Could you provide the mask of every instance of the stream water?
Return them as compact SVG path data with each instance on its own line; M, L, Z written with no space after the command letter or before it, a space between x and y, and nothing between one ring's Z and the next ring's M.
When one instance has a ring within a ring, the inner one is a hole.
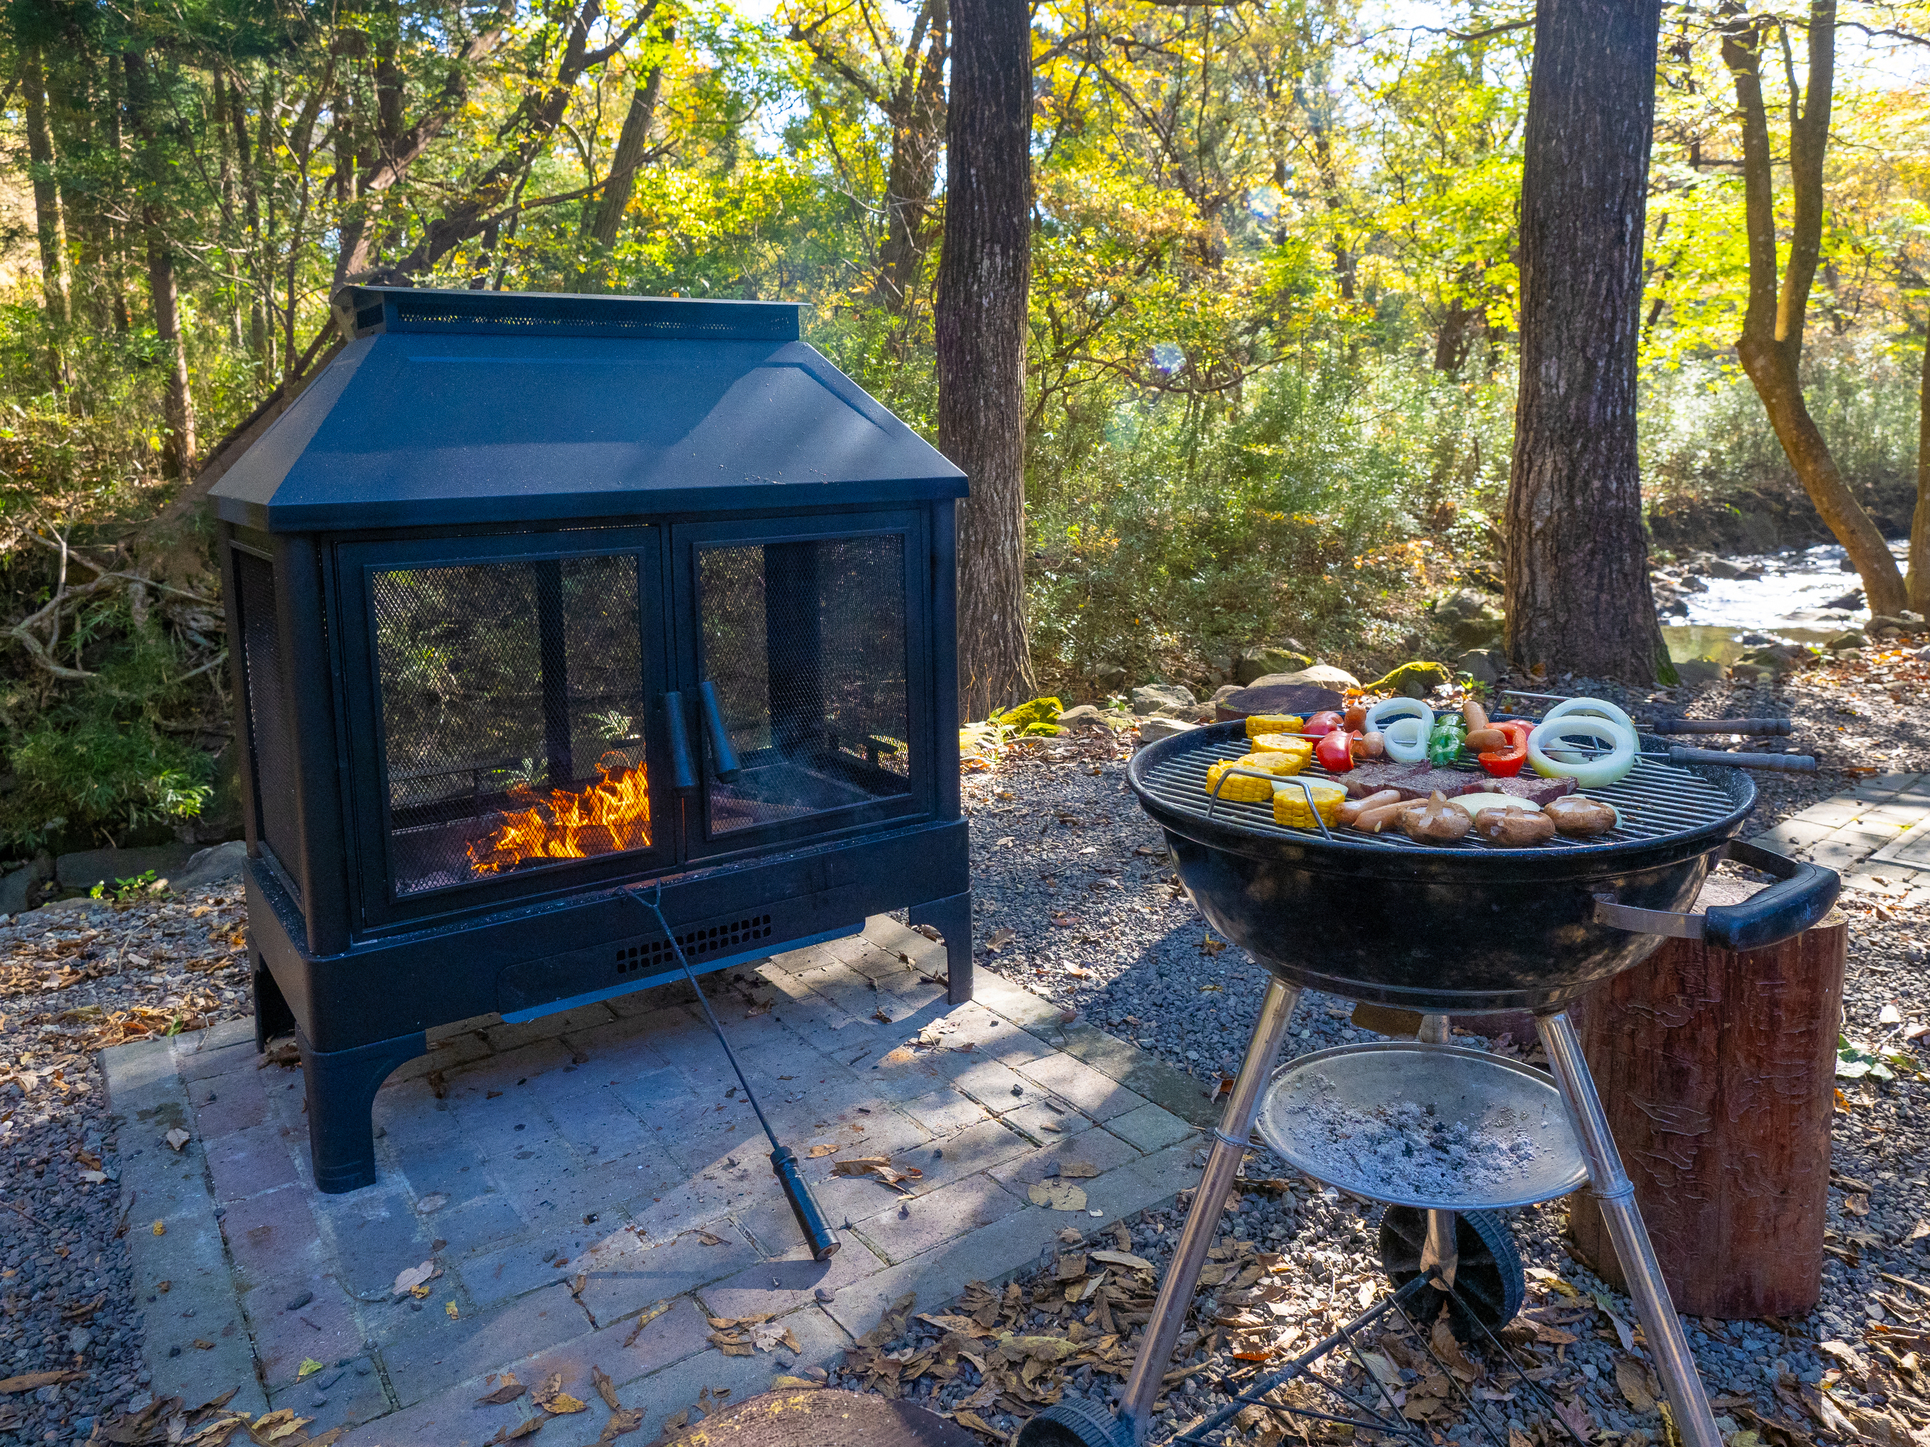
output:
M1727 665L1752 648L1783 640L1819 645L1832 636L1867 622L1871 614L1861 598L1859 577L1845 568L1845 550L1838 544L1826 544L1777 554L1733 557L1725 560L1756 576L1733 578L1694 576L1704 590L1676 593L1688 614L1665 619L1662 630L1673 661L1705 657ZM1696 575L1693 564L1657 570L1658 595L1670 576ZM1907 542L1900 539L1889 544L1901 566L1907 553ZM1837 606L1853 591L1858 594L1855 607Z

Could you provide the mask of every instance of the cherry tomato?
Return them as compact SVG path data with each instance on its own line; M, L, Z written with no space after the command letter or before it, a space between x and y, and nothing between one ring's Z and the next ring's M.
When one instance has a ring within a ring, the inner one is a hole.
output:
M1303 725L1302 732L1310 736L1322 735L1345 726L1341 713L1332 710L1324 710L1309 716Z

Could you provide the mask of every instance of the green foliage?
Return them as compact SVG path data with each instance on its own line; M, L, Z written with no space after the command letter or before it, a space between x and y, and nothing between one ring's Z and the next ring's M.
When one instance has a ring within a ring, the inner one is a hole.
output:
M50 847L124 843L130 835L164 829L195 818L213 794L214 759L160 726L163 712L189 689L177 680L180 656L155 624L135 628L106 608L82 616L73 655L85 655L90 634L115 635L93 677L6 737L5 756L13 774L12 786L0 798L0 847L17 854Z
M151 893L160 882L157 870L151 869L132 876L114 879L111 891L105 882L95 884L90 891L90 897L97 899L106 898L117 904L131 903L144 894Z
M1120 399L1108 416L1076 416L1065 431L1040 438L1030 512L1034 548L1031 590L1034 649L1075 673L1113 662L1142 677L1178 659L1225 656L1250 643L1292 635L1316 647L1387 643L1399 632L1385 603L1390 592L1408 593L1430 568L1429 555L1479 529L1506 472L1505 413L1493 390L1388 365L1353 365L1334 352L1275 369L1254 383L1251 399L1230 414L1189 407L1174 399Z

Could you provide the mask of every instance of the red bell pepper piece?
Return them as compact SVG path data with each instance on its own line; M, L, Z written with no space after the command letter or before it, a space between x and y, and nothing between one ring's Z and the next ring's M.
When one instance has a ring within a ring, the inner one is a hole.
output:
M1314 751L1315 759L1330 773L1341 773L1351 770L1354 766L1352 743L1358 736L1342 728L1334 728L1325 732L1316 745Z
M1344 727L1343 716L1338 712L1331 710L1323 710L1308 717L1303 725L1302 733L1309 736L1319 736Z
M1506 749L1486 751L1478 755L1478 763L1493 777L1514 777L1519 775L1527 758L1527 741L1533 725L1518 721L1493 721L1489 726L1507 735L1510 744Z

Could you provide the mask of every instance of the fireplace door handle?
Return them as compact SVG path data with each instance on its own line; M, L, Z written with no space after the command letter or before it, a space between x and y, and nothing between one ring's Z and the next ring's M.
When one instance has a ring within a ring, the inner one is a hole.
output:
M681 695L677 692L668 692L662 697L666 719L673 788L678 794L689 794L696 791L698 784L693 764Z
M733 782L740 776L741 768L726 731L713 684L707 680L699 684L699 697L712 752L713 764L717 778L725 782Z

